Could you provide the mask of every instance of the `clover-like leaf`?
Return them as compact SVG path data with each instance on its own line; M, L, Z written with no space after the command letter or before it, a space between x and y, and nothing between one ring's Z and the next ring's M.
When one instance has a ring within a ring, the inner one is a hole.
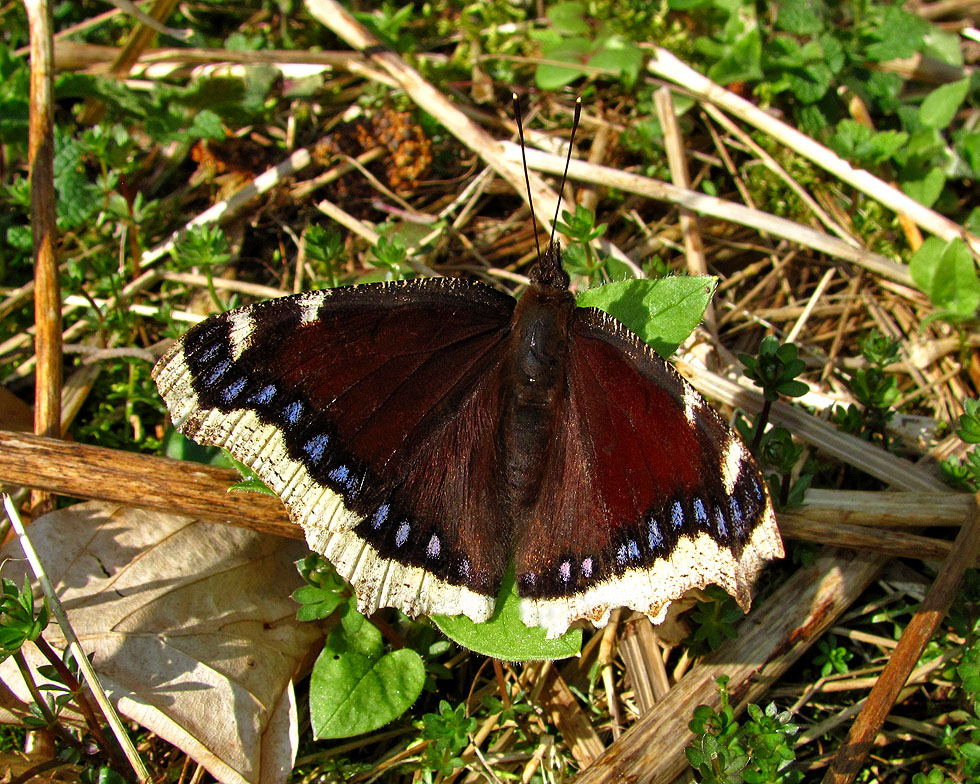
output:
M346 623L347 617L356 617L358 613L346 613L345 622L334 628L314 666L310 684L310 711L313 730L317 739L349 737L372 731L402 715L418 698L425 680L425 668L421 658L415 651L406 648L385 653L380 631L365 619L356 625Z

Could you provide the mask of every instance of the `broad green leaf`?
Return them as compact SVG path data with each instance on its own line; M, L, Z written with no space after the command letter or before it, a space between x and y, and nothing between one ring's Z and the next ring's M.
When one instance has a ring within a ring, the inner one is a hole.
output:
M547 9L546 15L554 28L563 33L571 35L588 35L590 31L589 25L584 18L585 10L584 5L576 0L559 3Z
M910 260L909 271L914 281L929 298L935 307L961 318L971 318L980 304L980 283L974 262L967 246L959 237L947 243L936 237L929 237Z
M960 68L964 66L963 49L959 35L953 32L948 32L932 26L924 39L924 44L921 50L922 54L954 67Z
M812 0L785 0L778 5L777 27L797 35L812 35L820 32L824 29L823 13L824 9L823 4Z
M613 36L602 42L602 48L588 61L590 66L617 71L622 79L628 84L632 84L636 81L643 59L642 51L634 44L617 36Z
M542 63L536 68L535 75L536 84L540 89L551 90L556 90L583 76L586 72L580 67L591 55L593 50L593 42L583 37L569 37L562 40L556 45L542 47L542 54L545 59L562 62L569 62L569 67L547 63Z
M717 279L710 276L674 277L657 280L633 280L611 283L582 292L578 297L577 304L581 307L596 307L608 313L624 324L665 358L670 356L698 325L717 285Z
M965 99L970 86L970 79L967 78L940 86L927 95L920 106L919 118L924 126L939 129L944 129L950 125L957 111Z
M504 579L493 616L485 622L478 625L465 616L432 615L432 619L443 633L462 646L481 654L508 661L550 660L565 658L578 655L582 641L582 629L574 629L559 638L548 639L544 628L526 626L520 618L518 597L512 570Z
M708 77L721 85L725 85L738 81L754 82L763 79L763 73L761 65L762 47L761 37L758 29L753 27L739 39L735 41L728 54L712 66L708 72Z
M921 177L913 179L902 179L901 188L903 192L920 203L928 207L933 205L941 194L946 182L946 176L943 170L939 168L932 168Z
M310 707L311 723L316 739L352 737L375 730L403 714L419 698L425 678L425 669L421 657L414 651L407 648L385 653L380 632L370 623L364 621L354 633L341 624L334 628L314 665L310 683Z
M930 30L930 23L896 5L887 7L879 24L873 28L873 37L878 41L868 45L864 51L866 58L879 62L892 59L910 57L917 52L923 44L925 34Z

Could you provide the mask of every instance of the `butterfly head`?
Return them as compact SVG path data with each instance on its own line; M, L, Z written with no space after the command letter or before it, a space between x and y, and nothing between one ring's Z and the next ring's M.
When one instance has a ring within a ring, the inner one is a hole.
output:
M570 281L569 275L563 270L561 249L557 241L552 240L545 251L540 257L537 264L533 267L530 273L530 278L532 285L563 291L568 289Z

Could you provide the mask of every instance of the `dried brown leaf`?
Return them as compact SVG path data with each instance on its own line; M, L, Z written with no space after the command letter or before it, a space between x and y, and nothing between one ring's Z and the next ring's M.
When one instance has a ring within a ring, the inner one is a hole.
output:
M119 711L185 751L221 781L230 784L261 784L285 781L295 757L298 731L293 679L309 660L322 633L313 625L297 622L290 594L301 582L293 563L307 551L300 543L236 528L203 523L188 518L91 501L45 515L31 525L28 532L86 652L94 654L93 663L103 685ZM0 691L0 703L14 711L29 699L20 676L9 659L0 666L0 680L21 704L11 706L6 689ZM17 542L3 548L3 575L21 584L27 566ZM51 624L44 636L57 649L65 647L58 626ZM38 654L31 663L43 663Z

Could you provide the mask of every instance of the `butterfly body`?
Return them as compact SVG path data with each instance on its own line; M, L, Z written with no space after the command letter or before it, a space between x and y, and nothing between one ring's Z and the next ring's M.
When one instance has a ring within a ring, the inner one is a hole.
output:
M764 561L783 553L764 481L744 446L696 392L630 331L601 311L576 307L555 245L543 255L520 302L479 283L441 279L358 286L287 297L214 316L187 332L153 370L157 384L181 432L202 443L224 445L277 492L313 549L326 555L356 590L362 610L394 605L411 614L464 614L478 622L490 617L504 573L513 568L525 623L544 626L553 637L581 618L602 624L613 607L629 606L661 619L669 603L690 588L717 582L746 606L752 579Z
M500 384L503 396L498 441L499 460L502 466L503 491L500 503L515 521L525 517L541 493L541 476L551 452L549 448L563 413L562 401L567 392L566 381L570 339L569 325L575 310L574 298L567 289L548 286L533 282L517 304L510 325L509 344Z

